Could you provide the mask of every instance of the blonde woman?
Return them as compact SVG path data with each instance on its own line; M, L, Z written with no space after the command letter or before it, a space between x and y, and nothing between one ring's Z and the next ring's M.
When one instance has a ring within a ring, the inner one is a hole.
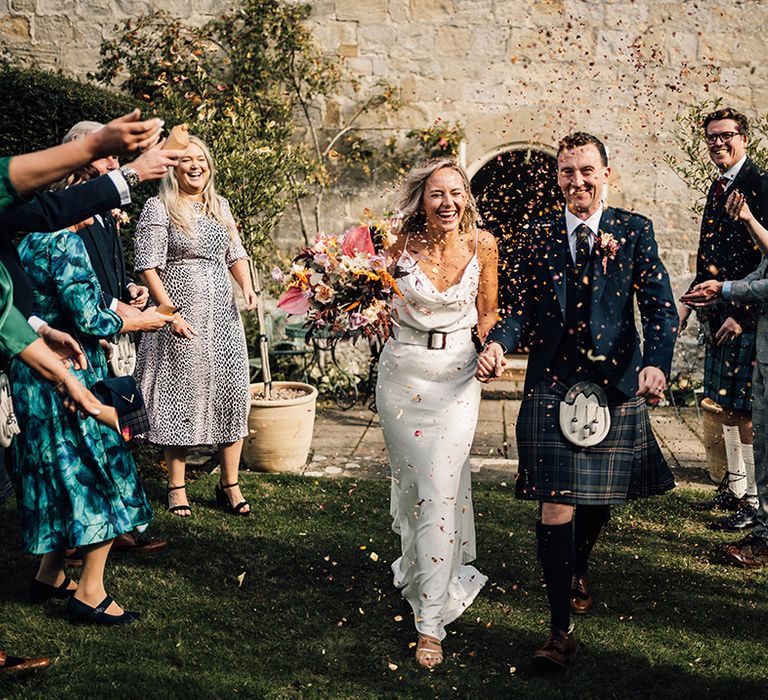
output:
M191 137L189 147L162 181L159 196L148 199L138 223L135 241L135 268L156 303L178 308L172 323L161 332L143 336L139 345L136 375L147 405L151 426L147 437L151 442L162 445L169 473L168 504L170 512L183 517L192 513L184 488L187 447L197 445L218 444L222 478L216 488L217 503L234 515L248 515L251 510L238 485L238 469L250 404L247 353L243 327L233 294L229 271L242 289L247 309L255 308L256 296L252 286L245 252L227 202L215 192L213 162L207 147L197 137Z
M394 581L412 607L418 636L416 661L429 670L442 662L445 626L460 616L488 579L469 563L475 559L475 536L469 458L479 412L481 384L474 377L478 357L472 339L473 327L482 341L497 319L497 248L493 235L477 228L477 213L465 171L451 159L439 159L411 169L403 184L399 201L404 220L388 255L399 267L398 284L403 296L392 301L395 328L380 357L376 400L392 472L391 509L394 531L400 534L402 555L392 565Z

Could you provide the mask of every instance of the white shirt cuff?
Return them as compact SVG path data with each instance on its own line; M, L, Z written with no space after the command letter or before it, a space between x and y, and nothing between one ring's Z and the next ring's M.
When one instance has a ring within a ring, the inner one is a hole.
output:
M38 317L33 315L28 318L28 323L33 330L37 333L42 326L47 325L47 322L42 319Z
M118 306L119 301L117 298L113 298L109 306L109 310L116 311Z
M731 292L732 281L729 280L724 282L721 290L721 294L724 300L730 300Z
M117 189L121 199L120 201L121 205L125 205L131 203L130 189L122 173L119 169L108 172L107 175L112 181Z

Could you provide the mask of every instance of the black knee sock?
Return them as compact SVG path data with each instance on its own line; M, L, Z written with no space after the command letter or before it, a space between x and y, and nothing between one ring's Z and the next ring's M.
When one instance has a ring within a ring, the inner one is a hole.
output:
M610 506L598 506L578 505L575 510L574 523L575 557L574 571L578 574L586 574L589 556L599 536L603 526L610 519Z
M573 522L560 525L546 525L537 521L538 551L546 584L550 610L552 627L562 631L567 631L570 627L570 597L571 581L574 569L574 553Z

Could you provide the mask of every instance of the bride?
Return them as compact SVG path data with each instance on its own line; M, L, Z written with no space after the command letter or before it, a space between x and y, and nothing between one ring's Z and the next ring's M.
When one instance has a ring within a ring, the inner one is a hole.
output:
M467 564L475 559L475 536L471 489L469 456L478 417L481 386L474 377L477 356L471 335L474 326L481 342L497 320L497 248L493 235L476 227L478 216L465 171L451 159L437 159L411 170L403 183L400 200L403 219L394 244L387 250L388 258L398 266L398 284L403 296L392 303L394 330L380 357L376 399L392 472L391 511L394 531L401 536L402 556L393 563L394 582L413 608L418 638L415 658L420 665L431 669L443 661L442 645L446 625L456 619L471 603L488 578Z

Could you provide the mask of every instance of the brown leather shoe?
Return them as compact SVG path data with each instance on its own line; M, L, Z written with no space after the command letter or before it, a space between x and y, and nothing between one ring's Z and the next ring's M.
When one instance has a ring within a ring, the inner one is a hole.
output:
M533 654L533 663L536 668L542 671L549 671L567 668L576 653L577 646L572 632L568 633L553 629L546 643L538 650Z
M768 541L751 533L750 535L736 542L723 544L719 546L719 550L727 562L745 568L762 568L768 566Z
M168 541L159 539L154 540L142 538L131 533L123 533L115 538L111 548L111 552L133 552L139 554L146 554L155 553L164 549L168 546Z
M50 663L49 659L44 657L32 658L27 658L7 656L5 650L0 650L0 673L9 673L22 672L47 667Z
M577 614L587 614L592 607L593 600L588 588L585 574L574 574L571 587L570 602L571 612Z

